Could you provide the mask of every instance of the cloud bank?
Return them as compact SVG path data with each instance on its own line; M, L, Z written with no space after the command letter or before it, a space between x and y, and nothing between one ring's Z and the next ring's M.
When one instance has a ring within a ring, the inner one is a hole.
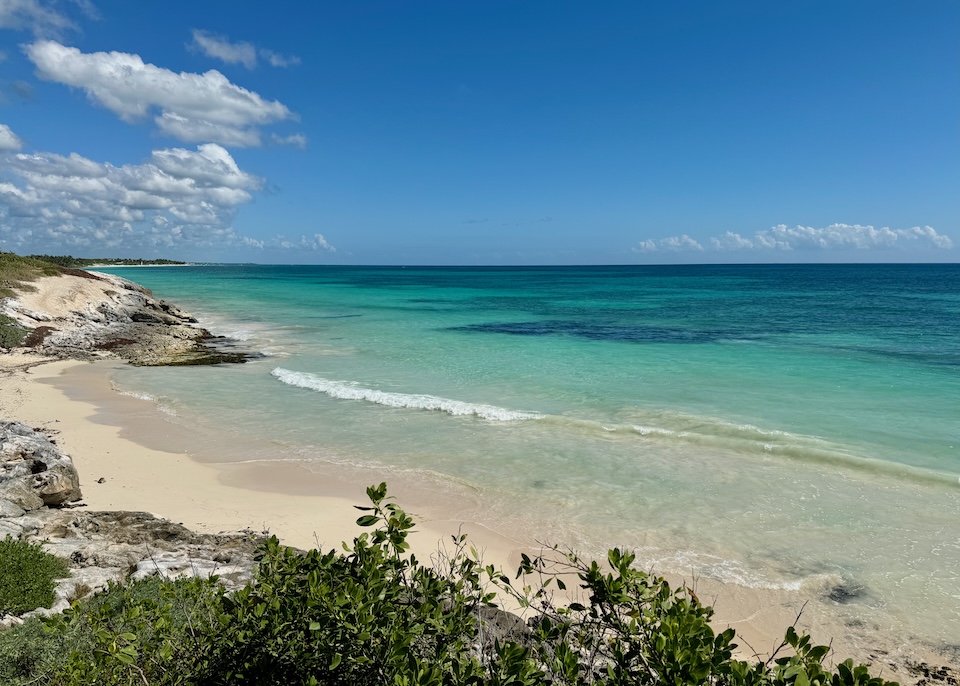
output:
M259 95L234 84L218 71L211 70L201 74L173 71L143 62L139 55L117 52L85 53L52 40L39 40L25 47L26 56L35 64L38 77L84 90L90 100L116 113L122 120L132 123L143 119L159 109L153 120L161 132L184 142L211 142L226 146L255 147L261 144L260 127L283 120L296 119L296 115L280 102L266 100Z
M820 228L804 226L789 227L783 224L755 232L751 237L730 231L708 240L709 248L686 235L641 241L633 250L641 253L695 251L700 252L708 249L720 252L752 251L834 250L845 249L864 250L918 246L945 250L953 247L952 239L929 226L895 229L856 224L852 225L839 223Z
M189 47L202 53L207 56L220 60L228 64L241 64L248 69L256 68L258 56L271 66L276 67L288 67L300 64L300 58L295 56L285 56L268 49L258 48L248 42L232 42L226 37L202 30L194 29L192 33L193 40Z
M176 148L154 150L146 163L120 166L97 162L75 154L64 156L51 153L7 154L0 161L0 243L6 248L43 245L53 246L146 247L183 245L198 246L241 244L242 238L230 227L237 208L253 199L252 192L262 187L264 181L239 169L229 152L218 144L207 143L192 150Z

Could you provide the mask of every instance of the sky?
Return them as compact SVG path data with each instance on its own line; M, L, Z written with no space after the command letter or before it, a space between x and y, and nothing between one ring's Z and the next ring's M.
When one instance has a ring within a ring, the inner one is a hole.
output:
M319 264L634 264L820 262L956 262L960 253L960 4L954 0L583 2L561 0L271 1L0 0L0 250L93 257L159 257L196 261Z

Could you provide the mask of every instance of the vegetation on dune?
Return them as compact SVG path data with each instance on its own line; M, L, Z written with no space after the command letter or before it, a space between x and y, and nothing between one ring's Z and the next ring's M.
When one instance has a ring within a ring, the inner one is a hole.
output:
M848 660L832 670L822 666L829 650L788 629L783 645L792 654L751 662L734 659L734 630L715 633L708 623L713 613L689 589L672 590L664 580L634 569L634 556L612 549L605 568L570 555L522 560L519 591L504 574L479 562L463 535L453 537L453 548L431 566L422 565L407 550L413 519L386 498L386 485L367 489L371 502L357 524L370 528L342 552L298 551L280 545L275 538L265 543L255 582L231 594L212 580L149 580L111 588L39 626L35 620L0 634L0 677L8 684L48 683L60 686L140 684L152 685L301 684L412 686L482 686L665 685L708 684L720 686L891 686ZM496 596L491 588L510 595L533 614L533 620L493 637L483 620ZM554 603L551 589L566 590L558 571L576 576L584 602ZM527 583L536 578L536 591Z
M16 290L31 290L29 283L43 276L54 276L62 273L63 269L58 265L33 257L25 257L7 252L0 252L0 298L14 297Z
M68 256L34 255L22 256L7 252L0 252L0 298L14 297L17 290L31 290L30 282L44 276L53 276L65 273L84 277L97 278L81 270L94 265L113 265L166 264L173 265L186 263L170 260L160 259L148 260L116 258L91 259Z

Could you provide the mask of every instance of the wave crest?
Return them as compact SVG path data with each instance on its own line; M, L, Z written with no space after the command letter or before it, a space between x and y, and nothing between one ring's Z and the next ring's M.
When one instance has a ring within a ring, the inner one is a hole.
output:
M485 404L476 404L428 395L388 392L363 387L353 382L326 379L309 373L291 371L278 367L270 372L274 377L287 384L320 392L334 398L348 400L361 400L391 407L437 411L441 411L454 416L474 416L490 421L515 421L540 418L541 414L517 411Z

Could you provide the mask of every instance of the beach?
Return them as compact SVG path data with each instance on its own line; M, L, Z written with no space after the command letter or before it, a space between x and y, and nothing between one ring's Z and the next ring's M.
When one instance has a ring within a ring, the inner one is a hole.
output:
M492 516L489 494L469 483L426 470L399 469L395 466L320 459L294 449L289 436L272 434L266 427L253 426L240 432L175 405L173 411L156 395L130 390L130 383L140 375L218 379L217 375L258 373L255 366L276 365L270 358L233 368L144 368L138 371L117 360L43 362L43 358L12 354L0 356L3 366L0 388L0 415L54 432L59 447L72 456L80 473L85 507L94 510L144 510L204 533L245 530L275 534L285 543L299 547L335 548L358 533L353 506L365 504L364 487L386 480L399 504L414 515L418 532L411 541L417 557L427 560L450 535L464 531L485 560L513 574L522 552L537 553L541 543L556 543L592 555L593 549L583 551L582 540L558 538L559 525L540 526L544 518L531 517L526 523L513 516ZM716 609L715 628L736 628L744 656L768 654L779 642L785 628L799 618L798 627L812 632L815 641L833 644L837 657L872 662L887 678L912 679L904 667L908 661L950 664L935 647L898 634L895 628L852 624L840 601L831 603L818 600L831 586L769 587L738 583L706 574L691 564L687 572L657 567L676 586L686 584Z

